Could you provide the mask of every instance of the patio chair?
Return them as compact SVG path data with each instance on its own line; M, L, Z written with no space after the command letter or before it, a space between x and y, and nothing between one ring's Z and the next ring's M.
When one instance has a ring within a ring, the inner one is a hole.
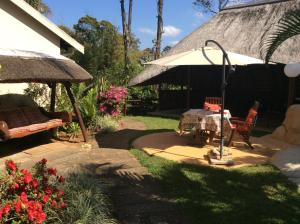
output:
M236 133L238 133L243 139L251 149L255 149L254 148L251 143L250 140L251 133L253 128L255 127L257 118L258 110L259 106L259 102L256 101L252 107L250 109L246 118L247 119L237 118L239 117L234 117L230 119L231 125L231 130L232 128L231 134L228 143L229 148L233 143L233 141L232 141L235 134Z
M216 104L220 106L221 104L221 98L219 97L206 97L205 99L205 103L206 102L210 104Z
M211 111L220 111L221 109L221 98L219 97L206 97L205 100L203 107L203 109Z

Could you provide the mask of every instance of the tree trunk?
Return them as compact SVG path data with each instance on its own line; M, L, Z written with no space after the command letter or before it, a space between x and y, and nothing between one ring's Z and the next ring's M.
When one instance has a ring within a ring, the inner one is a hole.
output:
M126 22L126 14L124 4L124 0L120 0L121 8L122 23L123 31L124 50L124 54L125 70L124 69L125 76L128 76L129 66L130 61L128 51L129 41L128 34L128 30Z
M158 11L157 20L157 31L156 44L155 55L155 59L158 59L160 57L161 47L161 42L163 31L163 0L157 0L157 13Z
M131 30L132 18L132 14L133 0L129 0L129 4L128 19L128 32L130 38L131 36Z

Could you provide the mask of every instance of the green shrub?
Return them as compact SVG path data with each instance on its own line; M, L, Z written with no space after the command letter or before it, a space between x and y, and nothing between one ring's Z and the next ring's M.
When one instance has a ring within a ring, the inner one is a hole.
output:
M98 179L93 176L86 173L74 173L66 176L65 184L63 189L65 192L65 199L67 207L64 211L60 212L52 213L51 218L49 223L56 223L85 224L95 223L100 224L114 224L118 222L112 217L112 208L106 195L103 183Z
M111 116L107 115L104 116L96 116L93 120L93 121L90 126L90 130L91 129L95 131L100 131L104 133L108 133L113 132L119 129L119 124L117 120Z

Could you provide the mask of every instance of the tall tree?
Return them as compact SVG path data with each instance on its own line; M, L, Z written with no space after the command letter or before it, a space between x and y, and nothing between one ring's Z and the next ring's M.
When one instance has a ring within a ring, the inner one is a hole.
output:
M249 0L194 0L193 4L199 9L205 13L213 13L215 14L222 10L225 7L229 5L236 4L244 2L246 2Z
M157 33L156 37L155 52L155 59L158 59L160 57L161 51L161 45L163 30L163 0L157 0L157 11L158 15L157 16Z
M50 10L49 6L44 3L43 0L24 0L34 8L43 14L47 15L51 14L51 10Z
M124 0L120 0L121 10L122 23L123 33L124 51L124 59L125 65L124 72L126 76L128 76L130 60L129 57L129 36L127 24L126 19L126 13L124 4Z
M133 0L129 0L129 4L128 19L128 32L129 36L131 36L131 32L132 18L132 12L133 4Z

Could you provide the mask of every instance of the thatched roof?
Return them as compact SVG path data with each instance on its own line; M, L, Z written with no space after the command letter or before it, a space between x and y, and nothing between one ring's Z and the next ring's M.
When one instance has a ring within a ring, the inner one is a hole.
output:
M211 39L218 41L226 50L252 57L264 59L262 54L261 56L261 41L270 33L284 13L290 10L300 9L300 0L291 0L289 1L274 1L265 3L261 2L253 5L244 5L235 7L231 7L223 10L206 23L190 34L171 49L166 56L172 55L193 49L196 49L204 46L206 40ZM284 64L295 61L300 61L300 53L299 49L300 45L300 38L296 37L287 41L277 50L272 58L272 62L284 63ZM142 85L154 77L169 69L170 68L163 68L160 66L149 66L144 71L131 81L130 85Z
M33 82L38 82L42 83L53 82L73 82L77 83L87 81L92 79L91 75L81 67L71 60L61 55L53 56L43 54L34 52L29 52L13 50L8 50L0 49L0 83L10 83Z

